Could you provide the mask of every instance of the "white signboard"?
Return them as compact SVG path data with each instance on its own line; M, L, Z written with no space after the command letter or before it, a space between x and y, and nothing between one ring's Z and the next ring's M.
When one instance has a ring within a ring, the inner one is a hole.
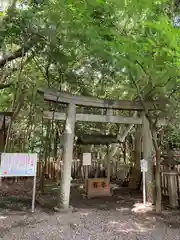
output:
M21 176L30 177L30 176L34 177L33 185L32 204L32 212L34 212L35 206L36 183L36 179L37 159L37 154L35 153L2 153L1 156L0 173L0 177L23 177Z
M147 160L142 159L140 162L141 164L141 172L147 172L148 171L148 167Z
M83 153L83 165L86 166L91 165L91 153Z
M28 176L26 177L32 176L36 176L37 157L37 154L33 153L34 154L16 153L2 153L1 156L0 175L2 177L15 177Z

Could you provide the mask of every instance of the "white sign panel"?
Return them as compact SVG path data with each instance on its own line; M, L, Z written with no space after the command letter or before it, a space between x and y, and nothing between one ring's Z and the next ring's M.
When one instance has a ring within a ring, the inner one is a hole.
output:
M83 153L83 165L86 166L91 165L91 153Z
M35 153L2 153L1 156L0 175L2 177L15 177L28 176L26 177L32 176L36 176L37 157L37 154Z
M148 167L147 160L142 159L140 162L141 164L141 172L147 172L148 171Z

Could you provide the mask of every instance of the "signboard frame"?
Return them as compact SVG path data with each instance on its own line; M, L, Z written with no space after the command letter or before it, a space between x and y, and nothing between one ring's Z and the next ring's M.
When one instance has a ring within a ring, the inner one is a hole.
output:
M37 162L38 158L37 153L1 153L0 156L0 177L33 177L33 183L32 202L32 212L36 211L35 210L35 203L36 187L37 167Z

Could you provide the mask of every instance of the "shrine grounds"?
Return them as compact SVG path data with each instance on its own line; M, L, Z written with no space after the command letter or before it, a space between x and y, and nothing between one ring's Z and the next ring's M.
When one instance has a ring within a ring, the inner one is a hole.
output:
M136 192L130 192L125 188L116 190L112 197L89 199L84 198L80 192L78 187L73 187L71 193L71 202L72 210L68 213L58 213L52 210L57 200L56 198L58 189L55 184L50 183L46 184L45 194L41 195L37 194L36 211L33 215L30 211L31 207L31 200L32 182L29 181L25 182L20 182L12 184L3 184L3 188L1 192L0 211L0 240L58 240L107 240L180 240L180 214L179 210L173 211L167 208L164 209L161 215L155 214L150 206L145 208L141 205L142 197L140 193Z

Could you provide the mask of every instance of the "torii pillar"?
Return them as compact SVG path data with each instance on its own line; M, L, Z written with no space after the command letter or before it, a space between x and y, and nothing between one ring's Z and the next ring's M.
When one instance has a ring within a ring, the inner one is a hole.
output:
M73 154L74 137L74 133L76 117L76 105L73 103L69 103L67 107L66 119L65 126L64 136L64 140L63 149L64 147L63 154L63 170L60 185L60 198L58 203L58 207L61 209L68 210L69 208L70 193L71 181L71 169Z
M148 168L148 170L146 174L146 184L147 200L149 203L153 203L154 201L154 197L153 199L154 193L154 183L153 164L153 149L152 136L150 130L149 122L144 113L142 117L143 118L142 133L142 143L143 155L143 159L147 160Z

